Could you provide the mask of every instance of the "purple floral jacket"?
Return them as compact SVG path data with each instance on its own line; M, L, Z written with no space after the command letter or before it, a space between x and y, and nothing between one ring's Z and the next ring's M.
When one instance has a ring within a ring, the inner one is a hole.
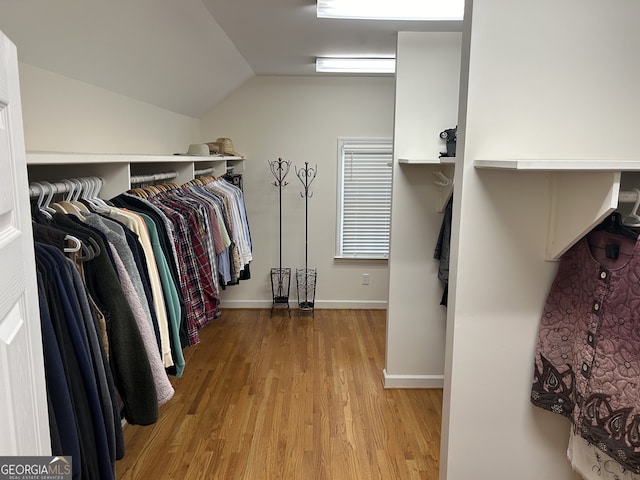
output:
M579 241L562 257L540 321L536 350L531 400L534 405L567 417L572 421L575 434L582 437L608 454L631 472L640 473L640 241L595 230Z

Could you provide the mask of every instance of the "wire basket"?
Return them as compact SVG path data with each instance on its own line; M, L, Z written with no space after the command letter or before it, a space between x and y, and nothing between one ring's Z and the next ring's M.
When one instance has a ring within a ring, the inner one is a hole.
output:
M271 268L270 273L273 299L272 310L271 308L272 314L274 308L280 308L285 307L289 310L289 300L290 286L291 268Z
M307 311L311 311L314 309L316 284L317 280L317 268L302 268L300 269L296 269L296 277L298 300L298 306L300 310Z

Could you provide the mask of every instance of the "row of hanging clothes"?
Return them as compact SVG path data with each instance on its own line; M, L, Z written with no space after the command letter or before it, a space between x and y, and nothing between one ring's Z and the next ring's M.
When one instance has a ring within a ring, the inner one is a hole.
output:
M536 406L568 418L571 423L567 455L573 469L586 480L619 479L640 480L640 307L640 215L640 189L619 192L619 204L634 203L633 209L620 208L609 215L568 250L561 258L539 324L530 401Z
M434 184L441 188L448 188L448 198L443 213L444 213L438 237L434 251L433 258L439 262L437 274L438 278L443 284L443 291L440 303L441 306L447 307L448 303L448 292L451 238L453 199L453 180L440 171L433 172L434 178Z
M175 395L168 375L181 376L185 367L183 348L199 343L198 330L220 315L220 290L250 277L249 266L252 259L251 237L241 189L221 177L201 176L186 184L156 183L175 178L178 174L168 173L133 177L131 182L139 186L106 201L98 197L103 181L96 177L31 183L32 215L52 449L54 455L71 455L73 459L73 478L106 479L115 477L115 462L125 455L121 418L132 424L149 425L157 420L159 407Z

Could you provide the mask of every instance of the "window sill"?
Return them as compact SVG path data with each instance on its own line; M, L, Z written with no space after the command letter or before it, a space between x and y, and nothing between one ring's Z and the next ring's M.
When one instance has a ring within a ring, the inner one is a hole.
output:
M381 261L388 262L388 256L384 257L362 256L342 256L336 255L333 260L340 261L377 261Z

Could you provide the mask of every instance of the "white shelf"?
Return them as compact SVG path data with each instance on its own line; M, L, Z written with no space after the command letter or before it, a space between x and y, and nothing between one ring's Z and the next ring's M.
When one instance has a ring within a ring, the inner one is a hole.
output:
M244 160L244 157L236 156L222 156L218 155L202 156L178 155L154 155L132 154L108 154L72 153L48 152L26 152L27 165L63 165L79 163L84 164L125 163L159 163L182 162L217 161L227 161Z
M432 165L451 164L455 164L455 157L442 157L440 158L418 159L412 158L408 159L404 158L399 158L398 161L399 164L414 165Z
M516 171L640 171L640 160L605 160L607 159L593 160L561 159L546 159L542 160L530 159L500 159L498 160L474 160L474 167L482 169L494 169Z
M439 158L424 159L410 158L399 158L398 163L402 165L425 165L442 166L441 170L452 180L456 157L441 157ZM439 189L439 199L436 206L436 210L439 212L443 212L453 191L453 183L450 184Z
M228 167L233 166L235 173L243 172L244 158L239 156L228 156L212 155L206 156L172 155L116 154L71 153L53 152L26 152L29 182L45 181L56 182L66 178L74 178L88 176L96 176L102 178L104 182L100 194L101 198L111 198L131 188L131 178L140 175L152 175L176 172L175 183L185 183L195 178L195 170L212 168L212 175L219 176L226 174Z
M548 172L548 195L550 195L550 212L548 220L546 260L558 260L567 250L617 208L621 171L640 171L640 161L628 160L601 160L553 159L536 160L528 159L502 159L498 160L474 160L475 168L515 173L522 172ZM512 182L527 180L514 174Z

